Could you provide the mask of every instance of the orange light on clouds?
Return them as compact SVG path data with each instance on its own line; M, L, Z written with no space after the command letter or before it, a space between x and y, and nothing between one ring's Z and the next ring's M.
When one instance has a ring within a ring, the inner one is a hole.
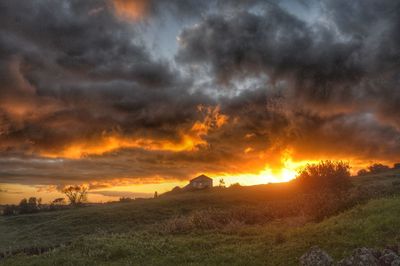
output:
M125 136L118 133L110 133L94 140L84 140L80 142L72 143L63 149L58 151L44 151L40 154L45 157L56 158L61 158L78 159L90 155L100 155L123 148L139 148L152 151L168 151L175 152L196 150L201 145L207 145L207 142L203 138L211 129L220 127L226 123L228 119L228 117L220 113L219 107L206 107L200 106L199 111L204 113L204 119L201 121L196 121L190 129L185 132L179 132L179 141L175 141L166 139L136 138Z
M117 134L105 136L96 141L90 142L86 141L72 144L60 151L52 152L46 151L41 153L42 156L53 158L60 157L72 159L78 159L87 155L99 155L123 148L139 148L148 150L175 151L173 152L192 150L196 149L197 145L201 145L206 143L200 138L192 135L182 134L180 142L174 142L167 140L161 140L141 138L137 139L130 138L121 136Z
M149 1L147 0L113 0L112 2L116 13L117 15L118 16L124 19L131 20L139 20L145 17L148 11L149 7Z

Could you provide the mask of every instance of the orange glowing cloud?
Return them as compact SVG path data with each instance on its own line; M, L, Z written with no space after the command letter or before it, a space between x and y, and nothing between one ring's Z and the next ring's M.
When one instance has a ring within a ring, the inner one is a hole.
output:
M209 107L199 106L197 109L205 115L203 121L196 121L187 133L183 131L178 132L179 141L175 141L166 139L138 138L133 138L128 136L124 136L117 132L102 135L101 137L94 140L84 140L76 143L72 143L60 151L53 152L51 151L45 151L41 153L42 156L54 158L60 157L65 158L76 159L90 155L102 155L102 154L123 148L138 148L153 151L170 151L175 152L196 150L199 146L208 144L203 138L203 137L208 134L209 130L220 127L227 122L228 117L220 113L220 107Z
M208 106L208 107L201 105L197 106L199 112L201 112L205 113L205 117L203 121L196 121L192 127L192 131L197 133L197 135L206 135L210 129L217 128L219 128L227 122L228 118L228 116L221 114L219 106L214 107Z
M68 146L63 150L55 152L42 152L42 156L54 158L55 157L61 157L65 158L76 159L90 155L102 155L102 154L123 148L139 148L147 150L176 151L194 150L197 145L201 145L206 143L202 139L195 136L191 136L186 134L181 134L181 140L177 142L166 140L161 140L141 138L135 139L122 136L118 134L112 134L110 135L103 136L99 139L91 142L87 141L83 141L78 143L74 143Z
M145 17L148 12L149 8L149 1L147 0L113 0L112 2L117 16L118 16L124 19L131 20L139 20Z

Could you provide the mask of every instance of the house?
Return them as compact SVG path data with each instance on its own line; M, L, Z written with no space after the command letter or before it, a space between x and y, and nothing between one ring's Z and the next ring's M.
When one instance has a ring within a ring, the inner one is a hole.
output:
M199 176L190 180L190 182L186 187L185 185L185 189L193 190L194 189L200 189L209 188L213 187L213 179L203 174Z

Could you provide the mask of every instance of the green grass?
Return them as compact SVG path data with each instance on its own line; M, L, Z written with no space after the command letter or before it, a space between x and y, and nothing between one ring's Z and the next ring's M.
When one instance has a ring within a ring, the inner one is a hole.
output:
M69 210L8 217L0 217L0 249L2 253L9 251L13 252L31 248L51 248L49 252L38 255L14 255L0 260L0 265L187 265L297 265L299 257L311 246L318 245L326 250L337 259L344 257L357 247L383 247L387 245L400 242L400 196L393 196L375 199L317 223L312 223L301 215L290 215L283 219L276 219L265 224L232 224L216 229L200 229L195 227L185 233L164 232L162 225L179 215L185 221L194 213L211 208L216 210L225 211L237 208L263 209L274 201L281 205L292 204L295 191L291 183L278 185L245 187L236 189L218 189L161 197L157 199L102 205ZM354 178L355 187L370 188L379 196L381 191L397 191L393 183L400 179L391 173L389 176Z
M50 247L69 242L79 236L102 233L120 233L133 230L138 230L148 225L154 224L179 215L185 215L194 211L211 208L224 209L234 206L260 206L271 198L278 198L283 199L288 196L292 190L292 186L284 185L270 187L264 186L247 187L242 189L203 191L173 195L156 199L135 201L127 203L106 204L76 209L23 215L12 216L8 217L0 216L0 253L11 250L19 250L31 247ZM266 188L270 193L266 194Z
M291 265L297 265L299 256L313 245L318 245L326 250L337 259L341 258L357 247L365 246L372 247L381 247L400 242L400 197L393 197L371 201L365 205L356 207L337 216L327 219L320 223L310 223L303 226L294 227L284 222L275 222L262 226L245 226L220 230L198 231L187 234L162 234L149 230L132 231L118 234L99 234L77 238L72 244L38 256L28 256L20 255L2 261L4 265L146 265ZM279 234L283 235L278 243L277 240Z

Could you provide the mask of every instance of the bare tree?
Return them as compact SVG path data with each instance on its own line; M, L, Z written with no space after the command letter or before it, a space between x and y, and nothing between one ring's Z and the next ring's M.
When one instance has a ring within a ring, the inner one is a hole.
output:
M79 205L83 203L87 200L87 194L89 189L87 186L81 185L75 185L73 186L69 186L65 187L62 191L67 197L71 205Z

